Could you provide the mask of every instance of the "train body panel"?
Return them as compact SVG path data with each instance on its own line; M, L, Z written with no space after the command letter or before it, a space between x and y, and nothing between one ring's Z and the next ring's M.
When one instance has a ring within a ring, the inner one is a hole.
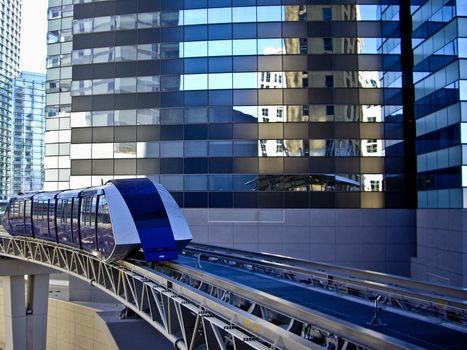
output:
M75 248L79 248L100 256L105 260L112 261L123 259L138 247L142 247L146 261L172 260L178 257L177 251L185 246L191 239L191 233L180 209L173 198L164 187L144 178L136 179L113 180L104 185L85 189L48 192L41 192L18 195L11 198L5 211L2 223L8 233L14 236L22 236L52 241Z
M135 179L132 183L122 180L111 180L112 184L116 187L122 196L131 215L137 229L143 250L146 261L170 260L178 258L177 247L175 242L174 231L170 224L169 214L166 210L158 189L153 183L144 179Z

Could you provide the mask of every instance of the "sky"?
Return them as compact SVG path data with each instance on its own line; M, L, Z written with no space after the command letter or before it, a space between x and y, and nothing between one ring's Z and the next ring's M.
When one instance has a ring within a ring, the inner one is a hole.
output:
M46 71L46 41L47 19L47 0L22 0L22 15L20 68L21 71L27 71L45 73Z

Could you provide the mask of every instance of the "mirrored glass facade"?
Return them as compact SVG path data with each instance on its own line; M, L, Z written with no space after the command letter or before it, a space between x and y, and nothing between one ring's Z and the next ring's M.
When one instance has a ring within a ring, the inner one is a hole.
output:
M464 145L467 141L465 121L467 114L465 101L467 97L465 81L467 77L466 53L467 3L461 0L440 2L424 1L419 2L412 7L413 25L413 35L415 99L415 112L417 136L417 166L419 174L418 208L465 208L467 204L467 168L465 164L466 149Z
M30 72L22 72L19 77L15 80L13 94L14 101L13 106L13 113L12 158L12 169L11 194L26 191L38 191L42 189L44 180L44 166L43 162L45 145L44 144L45 120L44 114L45 98L45 74L34 73Z
M49 9L49 47L47 88L46 188L91 186L114 177L147 176L165 185L185 208L412 208L415 204L415 169L408 153L413 151L413 131L408 126L413 118L412 106L404 96L408 76L413 74L402 65L401 55L407 54L401 22L399 1L334 2L254 0L201 1L75 1L74 6L55 0Z
M11 168L12 154L11 150L12 130L12 121L13 81L18 74L19 64L21 3L21 0L2 0L0 23L0 87L0 200L6 200L9 194L11 183Z

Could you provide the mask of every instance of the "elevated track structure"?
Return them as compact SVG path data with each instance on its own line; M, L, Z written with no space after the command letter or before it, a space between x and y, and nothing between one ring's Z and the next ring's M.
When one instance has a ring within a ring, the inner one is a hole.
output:
M128 259L107 264L97 256L48 241L0 235L0 255L7 259L16 259L58 270L86 281L111 296L145 320L174 344L175 349L191 350L214 349L224 350L271 349L462 349L467 343L466 310L467 291L413 281L405 278L270 255L195 244L189 245L177 262L148 263L135 259Z

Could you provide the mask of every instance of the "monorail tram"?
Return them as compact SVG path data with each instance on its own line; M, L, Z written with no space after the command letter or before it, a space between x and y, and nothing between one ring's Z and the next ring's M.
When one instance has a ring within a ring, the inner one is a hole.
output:
M106 185L75 190L40 192L21 194L11 197L4 214L2 224L11 236L20 236L51 241L99 255L105 261L116 261L124 258L139 248L143 250L145 261L156 261L177 259L179 251L188 244L192 237L189 227L180 209L172 196L162 185L152 183L148 178L111 180Z

